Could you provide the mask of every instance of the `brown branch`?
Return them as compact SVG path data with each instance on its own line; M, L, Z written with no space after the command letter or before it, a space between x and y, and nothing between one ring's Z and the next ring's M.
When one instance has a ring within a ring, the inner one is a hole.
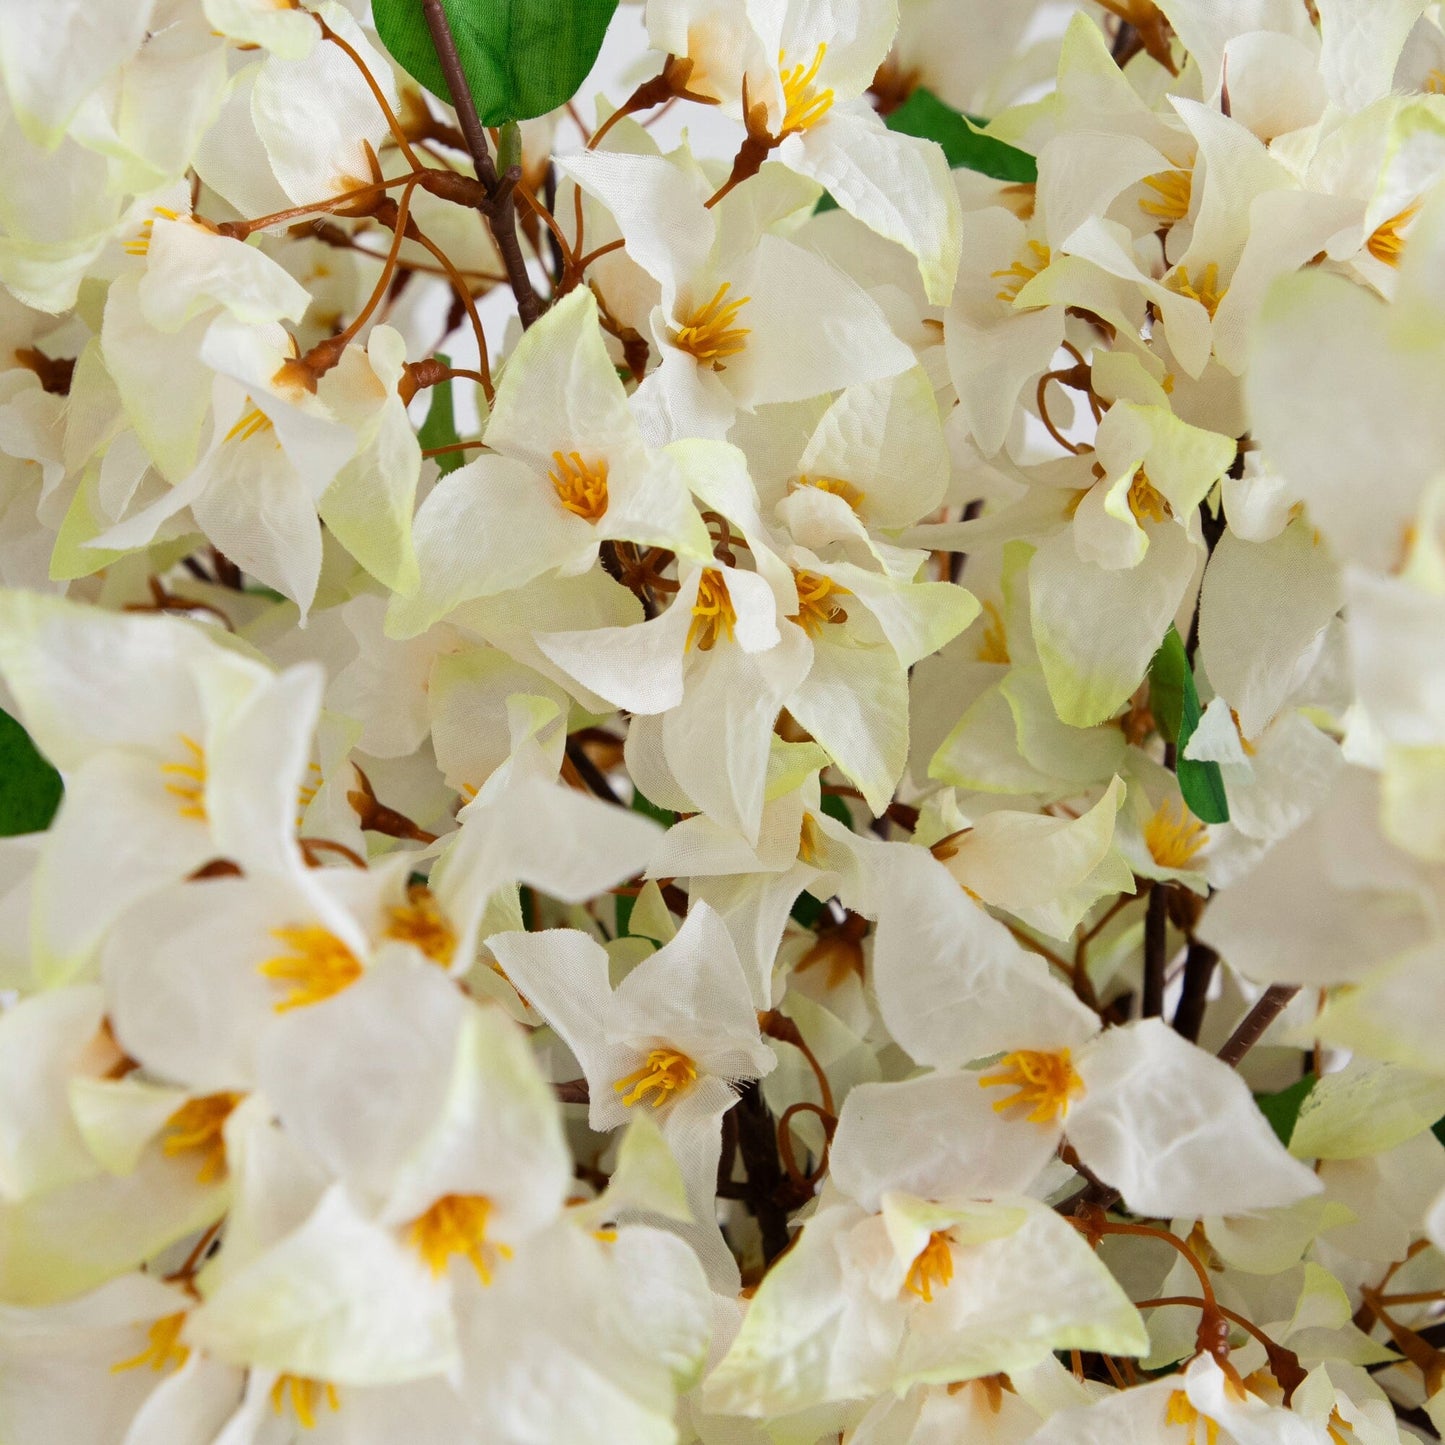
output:
M588 791L603 801L622 807L627 806L612 788L606 777L575 738L569 737L566 742L565 757L575 770Z
M421 0L425 19L468 150L485 193L485 201L479 208L490 228L518 306L518 312L524 330L541 316L541 303L532 286L518 236L513 190L520 178L520 167L511 167L503 177L497 172L441 0Z
M743 1202L758 1224L765 1262L769 1264L786 1249L790 1241L788 1226L788 1209L784 1201L789 1184L780 1159L777 1130L757 1082L752 1080L743 1088L733 1111L736 1115L738 1150L747 1174L747 1187Z
M1173 1028L1191 1042L1198 1042L1205 1012L1208 990L1219 961L1219 954L1207 945L1192 939L1186 954L1181 995L1173 1019Z
M1144 939L1144 964L1142 994L1141 1018L1159 1018L1163 1014L1165 979L1167 960L1168 906L1169 885L1157 881L1150 891L1146 907Z
M1239 1025L1219 1052L1218 1057L1232 1067L1236 1066L1257 1043L1269 1027L1299 991L1299 985L1277 985L1269 987Z

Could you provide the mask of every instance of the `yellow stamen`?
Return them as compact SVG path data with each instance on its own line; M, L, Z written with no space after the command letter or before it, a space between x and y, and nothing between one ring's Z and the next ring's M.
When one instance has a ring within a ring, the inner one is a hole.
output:
M1128 506L1136 521L1142 523L1146 520L1161 523L1172 517L1172 511L1167 500L1152 484L1145 470L1141 465L1136 471L1131 481L1127 495Z
M1257 755L1257 746L1243 734L1241 722L1237 711L1231 708L1230 715L1238 734L1242 750L1248 758Z
M414 884L407 889L407 903L389 908L385 937L412 944L428 958L445 968L453 962L457 939L452 927L429 888L421 884Z
M608 504L608 466L605 459L587 463L576 450L566 455L559 451L553 451L555 469L548 473L563 509L595 524L605 514Z
M1084 1092L1083 1081L1072 1067L1070 1050L1063 1049L1056 1052L1022 1050L1007 1054L1000 1060L998 1071L978 1077L980 1087L1009 1087L1017 1091L993 1104L995 1112L1003 1112L1019 1105L1030 1109L1028 1122L1047 1124L1066 1116L1072 1100Z
M153 234L154 218L148 218L141 225L137 236L124 244L124 249L129 255L142 256L148 254ZM172 209L157 206L153 208L155 215L170 220L180 220L179 214Z
M299 1424L306 1429L313 1429L317 1423L316 1412L320 1399L324 1397L332 1412L339 1411L339 1396L335 1384L290 1374L283 1374L277 1378L270 1392L270 1401L275 1414L282 1415L288 1395L292 1410Z
M1208 841L1207 828L1189 814L1181 800L1176 806L1172 799L1165 798L1144 828L1144 840L1151 856L1159 868L1184 869Z
M858 513L865 499L865 493L849 482L834 477L801 475L795 480L794 487L810 487L838 497L844 501L853 512Z
M166 1156L171 1157L193 1150L202 1152L202 1163L197 1178L198 1182L208 1183L220 1178L225 1172L226 1157L223 1130L226 1120L244 1095L234 1092L220 1092L190 1099L168 1117L162 1148Z
M694 1063L685 1055L673 1049L664 1047L651 1050L648 1054L644 1065L614 1083L614 1090L623 1095L622 1103L629 1107L638 1103L649 1093L656 1093L651 1103L654 1109L686 1090L698 1077L698 1071Z
M362 974L362 965L346 944L320 925L301 925L273 929L272 935L286 945L289 951L263 962L258 969L266 977L286 983L291 989L290 995L274 1005L276 1013L322 1001L345 989Z
M850 595L848 591L823 575L804 570L793 573L799 601L798 612L790 617L810 636L817 636L825 626L841 624L847 620L846 612L833 598Z
M752 299L745 295L732 301L725 300L731 284L725 281L707 303L692 310L673 337L674 344L703 364L711 364L714 370L722 370L721 359L742 353L751 329L733 326L743 307Z
M799 861L810 864L816 863L819 855L819 848L817 824L812 814L805 812L802 819L797 857Z
M200 744L186 734L180 734L180 740L189 755L188 761L161 764L161 772L180 781L166 782L165 791L182 800L179 812L182 817L203 821L207 818L205 803L205 786L207 775L204 751Z
M1425 93L1436 94L1445 94L1445 71L1434 67L1428 74L1421 86L1421 90Z
M239 419L225 435L223 441L246 440L261 432L272 429L274 424L270 418L253 404L250 404Z
M486 1241L486 1232L492 1204L485 1195L448 1194L439 1199L409 1226L409 1237L436 1277L444 1274L452 1257L460 1255L471 1263L483 1285L491 1285L492 1269L495 1258L506 1260L512 1257L512 1250L504 1244Z
M185 1363L190 1353L189 1347L178 1342L186 1317L185 1311L181 1311L158 1319L149 1327L147 1347L134 1357L111 1365L111 1374L149 1366L153 1371L162 1372L172 1364L178 1367Z
M299 831L303 825L305 813L319 791L322 783L322 774L319 765L313 762L308 764L307 780L298 787L297 821L296 826ZM309 781L314 774L316 781Z
M1192 175L1188 170L1175 169L1144 177L1143 184L1157 194L1157 200L1146 197L1139 200L1139 208L1143 213L1158 218L1167 226L1184 220L1188 214L1192 196Z
M1421 209L1422 202L1417 201L1381 224L1366 241L1365 248L1373 258L1393 268L1398 268L1406 242L1400 233L1414 218Z
M922 1249L911 1263L903 1288L925 1302L932 1303L934 1287L945 1288L951 1283L954 1271L951 1248L947 1232L941 1230L932 1232Z
M1011 662L1004 619L998 606L993 601L985 601L982 605L987 620L977 650L978 661L1006 665Z
M1228 287L1220 288L1217 263L1210 262L1204 269L1197 282L1191 281L1187 266L1179 266L1165 284L1182 296L1198 301L1205 309L1212 321L1228 291Z
M702 572L695 602L692 608L692 620L685 643L685 650L690 650L695 642L699 651L710 651L722 636L732 641L737 618L724 577L719 569L709 568Z
M1027 241L1029 255L1015 260L1009 268L991 273L994 279L1010 278L996 296L999 301L1011 303L1016 301L1023 287L1051 263L1051 251L1048 246L1036 240Z
M801 63L785 69L785 55L780 50L778 59L780 79L784 96L785 112L779 138L808 129L817 123L830 109L834 101L834 91L830 88L814 92L812 88L827 52L827 43L819 43L811 64L806 67Z
M1218 1423L1201 1414L1188 1398L1185 1392L1176 1390L1169 1395L1166 1406L1165 1423L1171 1425L1185 1425L1189 1428L1188 1445L1197 1445L1197 1430L1200 1420L1205 1423L1205 1445L1216 1445L1219 1435Z

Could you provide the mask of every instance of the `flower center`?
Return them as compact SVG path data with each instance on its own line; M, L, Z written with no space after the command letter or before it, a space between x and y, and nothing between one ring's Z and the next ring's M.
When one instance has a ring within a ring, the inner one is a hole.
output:
M449 921L443 913L429 888L420 883L407 888L407 903L389 908L385 937L412 944L428 958L445 969L453 962L457 940Z
M1145 177L1143 184L1155 193L1156 198L1146 197L1140 199L1139 207L1142 212L1158 219L1167 227L1185 219L1190 207L1192 195L1192 174L1187 170L1173 169Z
M443 1274L453 1256L461 1255L471 1263L483 1285L492 1283L492 1266L496 1258L510 1259L513 1251L506 1245L487 1241L486 1232L492 1204L485 1195L448 1194L439 1199L409 1226L409 1236L436 1277Z
M1367 240L1365 248L1375 259L1393 268L1398 268L1406 241L1400 233L1414 218L1421 208L1421 202L1417 201L1380 225Z
M622 1103L629 1107L638 1103L650 1093L655 1094L650 1103L655 1110L673 1096L686 1090L699 1077L696 1065L685 1055L671 1048L657 1048L648 1052L644 1065L614 1083L614 1090L623 1095Z
M1165 1424L1187 1425L1189 1432L1187 1445L1197 1445L1197 1429L1200 1421L1204 1421L1206 1445L1216 1445L1219 1435L1219 1425L1211 1419L1202 1415L1189 1399L1184 1391L1172 1391L1166 1403Z
M1182 801L1176 805L1167 797L1159 806L1146 825L1144 832L1145 843L1156 864L1162 868L1181 869L1186 867L1207 842L1207 828L1189 815Z
M987 621L977 651L978 661L1006 665L1011 662L1004 621L998 605L991 601L986 601L982 604Z
M912 1262L905 1279L904 1289L925 1302L932 1302L934 1288L946 1288L951 1282L954 1273L951 1249L947 1231L938 1230L931 1233L926 1243Z
M144 256L148 254L151 242L154 224L154 217L144 221L141 225L137 236L124 244L125 253L134 256ZM166 207L153 207L155 215L173 221L179 219L179 213Z
M1162 523L1172 516L1172 511L1166 498L1154 488L1145 470L1141 465L1136 471L1131 481L1127 496L1128 506L1136 521L1141 523L1146 520Z
M297 820L296 827L299 832L303 826L305 814L321 787L323 779L320 766L314 762L308 763L306 780L297 787Z
M180 740L188 755L186 761L163 763L160 772L174 780L165 784L166 791L182 801L178 811L182 817L203 821L207 818L205 803L205 785L207 776L204 751L200 744L186 734L180 734Z
M692 310L674 336L674 344L703 364L711 364L714 370L722 370L721 359L742 353L751 329L733 326L739 313L751 298L743 296L731 301L726 299L731 283L723 282L708 303Z
M865 492L847 481L833 477L800 475L796 480L796 487L809 487L839 497L857 514L865 499Z
M1187 267L1180 265L1165 284L1182 296L1198 301L1212 320L1228 291L1228 287L1220 288L1217 263L1210 262L1201 272L1197 281L1192 281Z
M287 1399L299 1424L306 1429L313 1429L317 1422L317 1407L323 1395L332 1412L339 1410L340 1404L336 1386L332 1383L290 1374L282 1374L275 1382L270 1392L270 1401L275 1414L282 1415Z
M850 595L847 590L839 586L826 576L800 569L794 575L798 598L798 612L790 617L810 636L817 636L826 625L836 625L846 622L848 613L835 601L837 597Z
M1028 1108L1028 1122L1046 1124L1066 1116L1072 1100L1084 1092L1083 1082L1072 1067L1070 1050L1065 1049L1055 1052L1022 1050L1009 1053L1001 1059L996 1071L979 1077L979 1087L1008 1087L1016 1092L993 1103L995 1112L1003 1112L1017 1106Z
M226 1121L244 1095L234 1092L220 1092L189 1100L168 1117L162 1148L165 1155L171 1157L190 1151L200 1151L203 1160L196 1180L202 1183L213 1182L224 1174L226 1161L223 1129Z
M185 1363L190 1353L190 1348L178 1341L187 1315L182 1311L155 1320L148 1330L148 1346L134 1357L111 1365L111 1374L149 1366L153 1371L162 1372L173 1363L178 1367Z
M699 651L710 651L722 636L732 641L736 619L736 612L731 601L725 578L719 569L709 568L702 572L695 601L692 610L692 619L685 643L685 650L690 650L695 642Z
M808 129L817 123L832 107L835 93L831 88L814 91L813 87L827 51L827 43L819 43L810 66L800 63L785 69L786 59L784 52L778 52L779 76L784 96L785 112L779 138Z
M1010 278L996 296L999 301L1011 303L1016 301L1023 287L1051 263L1051 251L1048 246L1036 240L1028 240L1027 245L1027 255L1015 260L1010 267L990 274L995 279Z
M271 430L274 424L270 418L252 403L248 396L248 406L240 418L225 435L222 441L245 440L264 431Z
M281 1012L321 1001L345 989L361 975L362 966L348 946L329 931L317 925L302 925L272 929L272 936L280 940L289 950L262 963L258 969L264 976L287 984L291 991L286 998L275 1004L275 1012Z
M577 451L565 455L559 451L553 451L555 469L548 473L562 506L568 511L594 524L606 513L608 502L608 467L605 459L588 464Z

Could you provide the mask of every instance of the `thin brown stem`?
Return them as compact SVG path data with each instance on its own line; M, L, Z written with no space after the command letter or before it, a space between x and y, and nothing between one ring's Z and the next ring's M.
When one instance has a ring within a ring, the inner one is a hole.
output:
M470 439L432 448L424 449L422 453L423 457L431 457L471 449L482 448L486 444L480 439Z
M495 398L491 373L488 348L484 330L470 289L443 250L414 227L413 238L431 254L445 271L465 309L472 327L479 354L479 372L473 373L454 368L452 375L466 375L474 377L481 385L489 406Z
M624 238L619 238L579 257L575 263L575 270L579 275L589 265L602 256L623 248L626 243Z
M330 213L351 206L368 195L379 194L393 187L418 183L424 171L420 167L408 174L364 185L321 201L291 207L284 210L248 220L220 223L219 229L224 234L237 239L245 239L255 232L312 215Z
M370 297L361 311L337 337L328 339L325 346L337 355L360 331L371 317L387 292L396 269L402 244L406 238L411 198L415 189L414 182L403 190L398 206L392 243L389 249L383 271Z
M1022 929L1004 920L1004 925L1013 936L1026 948L1042 957L1059 970L1072 981L1074 974L1073 966L1057 954L1038 942Z
M352 45L330 28L321 17L315 16L325 39L339 47L352 61L364 79L383 113L398 147L414 170L422 169L421 163L410 143L399 120L366 63Z
M561 252L564 267L570 267L573 263L570 247L553 213L545 206L526 188L518 186L515 193L549 229Z
M1258 1042L1269 1027L1299 991L1299 985L1277 985L1269 987L1239 1025L1219 1052L1218 1057L1231 1067L1236 1066Z
M1046 392L1049 381L1058 380L1058 374L1049 371L1040 377L1036 390L1036 408L1043 424L1050 435L1057 443L1073 455L1079 455L1084 451L1083 447L1068 440L1058 429L1049 415L1046 398Z

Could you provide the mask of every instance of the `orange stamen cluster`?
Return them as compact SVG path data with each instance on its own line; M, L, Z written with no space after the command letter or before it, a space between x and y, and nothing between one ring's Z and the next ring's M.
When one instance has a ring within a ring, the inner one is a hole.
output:
M1003 1112L1016 1107L1028 1108L1027 1120L1033 1123L1048 1124L1065 1117L1072 1101L1084 1092L1083 1082L1072 1066L1070 1050L1065 1049L1055 1052L1022 1050L1009 1053L1001 1059L996 1071L979 1077L980 1088L1005 1087L1015 1090L1008 1097L993 1102L995 1112Z

